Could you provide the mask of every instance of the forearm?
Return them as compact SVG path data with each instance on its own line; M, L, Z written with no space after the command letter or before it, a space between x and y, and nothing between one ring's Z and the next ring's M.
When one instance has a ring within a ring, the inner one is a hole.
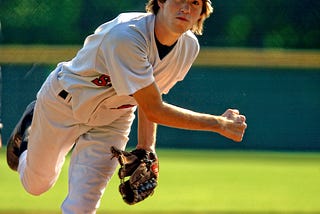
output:
M221 121L220 116L218 116L207 114L196 112L178 107L167 103L162 103L162 104L155 113L149 118L154 122L159 124L176 128L191 130L209 131L218 132L221 127Z
M237 110L228 109L224 114L220 116L208 114L200 113L192 111L172 105L163 102L157 85L154 83L138 91L133 95L137 102L139 106L140 112L143 112L144 117L147 121L171 127L192 130L210 131L218 133L222 135L235 141L241 141L245 130L247 126L245 122L246 120L243 115L239 115L239 111Z
M140 111L143 111L144 115L148 120L161 125L184 129L195 130L212 131L216 132L221 128L220 125L219 116L207 114L200 113L192 111L169 104L163 102L161 96L155 83L154 83L149 86L135 93L134 96L138 103Z
M174 106L169 104L163 103L163 109L157 111L157 113L153 115L151 120L156 123L177 128L187 129L191 130L210 131L215 132L221 135L238 142L242 141L243 135L247 125L245 122L246 120L245 116L239 115L239 111L234 109L228 109L224 114L220 116L201 113L195 112Z
M157 128L157 124L148 120L148 119L144 113L139 107L138 109L138 143L137 148L140 149L144 149L146 150L155 152L156 138Z

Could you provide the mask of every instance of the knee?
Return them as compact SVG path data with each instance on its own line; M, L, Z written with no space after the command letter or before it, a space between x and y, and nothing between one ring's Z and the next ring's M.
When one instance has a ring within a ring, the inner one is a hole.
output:
M32 189L26 189L25 187L26 192L33 196L39 196L43 194L44 192L45 191L40 191Z
M39 196L48 191L51 187L52 186L34 186L32 187L24 187L27 193L28 193L34 196Z
M35 181L33 182L29 182L27 183L22 181L22 183L26 192L34 196L39 196L46 192L52 187L54 183L50 182L39 182Z

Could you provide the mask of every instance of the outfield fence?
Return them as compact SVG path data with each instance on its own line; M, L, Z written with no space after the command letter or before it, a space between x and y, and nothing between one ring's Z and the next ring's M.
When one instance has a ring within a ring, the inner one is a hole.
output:
M196 60L194 65L199 66L220 66L255 67L298 68L309 69L320 68L320 51L316 50L295 50L273 49L256 49L234 48L221 48L203 47L201 50L197 59ZM73 58L81 46L56 46L46 45L38 46L18 45L16 46L9 45L5 46L0 46L0 63L25 64L35 63L48 64L53 64Z
M235 144L213 133L184 131L160 126L158 132L158 146L168 148L185 148L246 150L250 149L259 150L283 150L320 151L320 141L319 128L320 114L318 114L320 107L320 51L314 50L251 49L231 48L215 48L203 47L194 65L183 82L176 85L169 94L164 96L164 100L175 105L182 106L192 110L217 114L223 113L226 108L237 108L247 116L248 126L243 143ZM72 59L81 46L0 46L0 61L2 73L1 119L4 125L3 132L3 138L4 144L9 136L11 131L28 103L35 98L37 92L44 80L58 62ZM129 144L135 145L137 137L136 133L137 125L135 120L131 134Z

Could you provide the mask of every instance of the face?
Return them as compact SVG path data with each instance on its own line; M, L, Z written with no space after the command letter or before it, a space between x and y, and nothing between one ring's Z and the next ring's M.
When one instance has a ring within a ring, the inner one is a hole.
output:
M159 2L159 4L160 8L159 13L161 13L162 21L167 24L166 25L168 29L169 30L174 33L181 34L191 29L193 25L195 25L200 18L201 13L202 11L203 1L201 0L165 0L167 1L163 3Z

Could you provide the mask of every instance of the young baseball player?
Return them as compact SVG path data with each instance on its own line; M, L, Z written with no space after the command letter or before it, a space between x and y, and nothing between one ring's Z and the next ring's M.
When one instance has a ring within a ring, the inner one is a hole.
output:
M242 140L246 128L245 117L236 110L228 109L223 115L214 115L194 112L163 102L161 95L167 93L179 81L183 80L199 52L199 44L194 34L202 34L203 24L212 11L211 0L149 0L146 8L148 13L124 13L102 25L91 35L86 38L83 47L71 61L60 63L43 84L37 95L37 100L29 105L13 132L7 146L7 157L8 165L19 173L21 181L26 191L33 195L39 195L50 189L57 180L66 155L73 147L69 170L69 187L68 194L62 205L62 213L95 213L105 189L118 164L117 159L112 159L111 146L124 150L127 143L130 130L137 108L138 130L138 149L155 152L157 124L184 129L209 131L218 133L237 142Z

